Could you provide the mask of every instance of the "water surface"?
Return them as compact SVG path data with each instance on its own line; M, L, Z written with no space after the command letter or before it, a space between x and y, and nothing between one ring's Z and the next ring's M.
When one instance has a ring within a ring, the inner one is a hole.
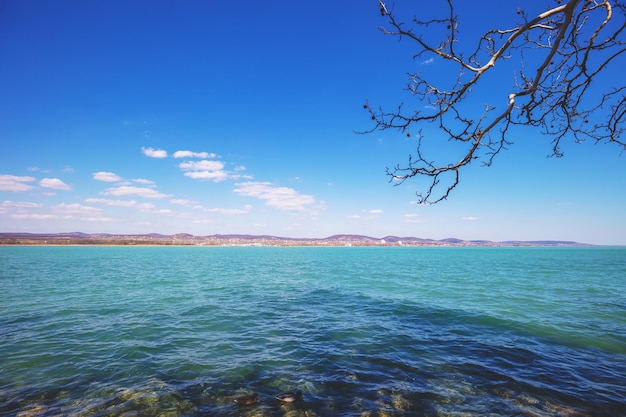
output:
M626 416L626 248L309 248L245 247L0 247L0 416L237 416ZM273 397L283 391L302 391L303 401L283 406ZM244 406L232 402L237 396L254 392L260 394L257 404Z

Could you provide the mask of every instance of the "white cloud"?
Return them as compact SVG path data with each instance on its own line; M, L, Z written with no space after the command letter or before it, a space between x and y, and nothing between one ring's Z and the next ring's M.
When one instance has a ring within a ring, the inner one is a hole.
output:
M112 222L115 220L112 218L98 216L96 217L84 217L80 218L81 221L92 222Z
M33 210L44 208L43 204L27 202L18 202L6 200L0 204L0 213L5 214L10 213L10 218L17 220L50 220L58 217L51 214L33 212Z
M475 221L480 220L476 217L470 216L465 216L467 217L462 217L461 220L464 221Z
M54 209L58 211L64 213L79 214L83 214L90 213L88 214L98 213L102 210L95 207L82 205L77 203L73 203L69 204L65 203L62 203L55 206L54 205Z
M244 180L244 179L248 180L252 180L254 177L250 175L231 174L227 177L233 180Z
M213 223L213 220L211 219L198 219L193 221L194 224L208 224Z
M133 179L132 181L140 184L147 185L153 185L155 184L154 181L153 181L146 179Z
M5 200L0 205L0 214L13 213L10 217L19 218L14 216L20 216L29 214L29 211L33 209L38 209L44 207L43 205L38 203L24 202L20 202Z
M66 220L95 221L101 222L106 221L112 221L113 219L103 217L99 208L76 203L61 203L52 207L50 212L36 212L35 210L46 206L36 203L4 201L0 206L0 212L6 212L13 211L11 218L17 220L53 220L62 221Z
M55 218L63 220L77 220L87 222L109 222L115 220L108 217L104 217L100 208L74 203L62 203L53 207L53 211L56 213Z
M4 175L0 175L0 190L18 192L31 190L35 187L26 183L35 181L35 178L30 176L22 176Z
M121 177L116 174L112 172L99 171L101 172L97 172L93 173L93 179L96 180L106 182L115 182L120 181L123 179Z
M404 217L404 221L408 223L422 223L423 221L419 218L418 214L412 214L414 213L410 214L406 214L402 217Z
M166 158L167 156L167 151L159 149L155 149L151 148L152 147L146 148L142 147L141 149L144 154L145 155L152 158Z
M369 210L362 210L362 212L366 214L364 215L356 214L348 215L347 218L353 220L362 220L367 221L376 220L380 218L379 214L380 216L384 211L380 209L371 209Z
M428 65L434 63L434 58L430 57L432 58L429 58L421 62L422 65Z
M165 198L169 196L164 194L163 194L151 188L147 188L130 186L121 186L117 187L109 188L101 194L103 195L122 196L138 196L143 198L156 199Z
M219 182L228 179L228 174L223 170L224 166L224 163L220 161L210 160L202 160L200 161L187 161L179 164L179 168L184 171L188 171L184 175L193 179L206 180L210 180L215 182Z
M283 210L301 211L314 204L315 200L313 196L309 195L301 194L292 188L276 186L269 182L246 182L237 184L237 188L234 189L234 192L242 196L254 197L262 200L266 200L267 205Z
M187 150L181 150L174 152L173 157L176 158L215 158L217 155L213 153L203 152L194 152Z
M50 214L45 214L23 213L19 213L21 214L17 214L11 215L11 218L19 220L49 220L58 218L57 216Z
M219 182L225 180L228 176L226 172L222 171L192 171L190 172L186 172L184 175L190 178L194 179L207 180L211 180L215 182Z
M193 206L198 204L198 202L192 200L184 199L173 199L169 201L171 202L169 203L182 206Z
M211 212L216 213L227 215L237 215L248 214L252 208L252 206L251 205L247 205L242 209L232 209L216 208L206 209L207 212Z
M155 206L151 203L139 203L134 200L117 200L98 198L88 198L84 202L95 204L100 204L110 206L124 207L135 208L141 210L152 210Z
M180 163L179 166L182 170L189 171L218 171L224 169L224 165L221 161L209 160L202 160L200 161L189 161Z
M59 179L55 178L44 178L38 183L41 187L53 189L58 190L71 190L71 187L69 186Z
M8 200L4 200L0 205L0 211L5 211L15 209L23 210L25 209L40 208L44 206L38 203L24 202L17 202Z

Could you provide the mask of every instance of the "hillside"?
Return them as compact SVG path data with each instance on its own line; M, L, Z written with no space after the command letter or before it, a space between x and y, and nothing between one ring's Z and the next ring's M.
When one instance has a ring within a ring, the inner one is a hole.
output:
M388 236L381 238L359 235L342 234L330 236L325 238L293 238L264 235L220 235L196 236L185 233L170 235L152 234L89 234L77 232L69 233L38 234L28 233L0 233L0 245L168 245L191 246L226 246L231 245L246 246L590 246L583 243L564 241L513 241L495 242L483 240L465 240L453 238L438 240L410 237Z

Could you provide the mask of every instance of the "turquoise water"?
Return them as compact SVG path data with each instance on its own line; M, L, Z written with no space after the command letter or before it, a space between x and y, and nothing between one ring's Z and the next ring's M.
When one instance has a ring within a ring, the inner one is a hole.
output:
M496 416L626 416L626 248L307 248L245 247L0 247L0 416ZM282 406L274 397L278 393L297 390L302 391L304 400ZM252 405L235 404L236 396L257 392L260 400Z

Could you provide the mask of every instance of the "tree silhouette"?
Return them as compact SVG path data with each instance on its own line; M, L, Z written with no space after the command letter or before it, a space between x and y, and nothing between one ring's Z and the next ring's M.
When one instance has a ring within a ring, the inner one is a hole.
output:
M459 182L460 171L475 160L489 167L497 155L511 144L512 131L516 125L532 126L553 140L549 156L563 157L561 145L565 140L613 143L622 151L626 148L626 142L622 137L626 108L624 77L614 80L603 79L609 67L626 69L624 31L626 24L626 6L617 0L554 0L543 12L531 14L520 8L512 8L512 27L491 29L472 39L472 46L461 36L460 23L453 0L440 0L445 7L446 14L439 18L425 19L414 17L403 22L399 12L379 0L380 13L387 21L386 26L379 28L384 34L411 41L416 50L413 58L421 62L437 62L437 74L410 73L407 89L421 106L417 109L408 111L402 103L391 112L365 103L364 107L370 114L375 126L363 133L391 129L416 138L417 148L406 164L387 169L390 180L398 185L413 177L428 178L427 186L417 194L420 203L436 203L446 199ZM446 147L445 158L438 157L429 158L426 136L437 148ZM432 123L444 138L423 134L422 128ZM484 88L490 89L490 98L502 92L495 103L484 103ZM453 75L442 78L441 73Z

